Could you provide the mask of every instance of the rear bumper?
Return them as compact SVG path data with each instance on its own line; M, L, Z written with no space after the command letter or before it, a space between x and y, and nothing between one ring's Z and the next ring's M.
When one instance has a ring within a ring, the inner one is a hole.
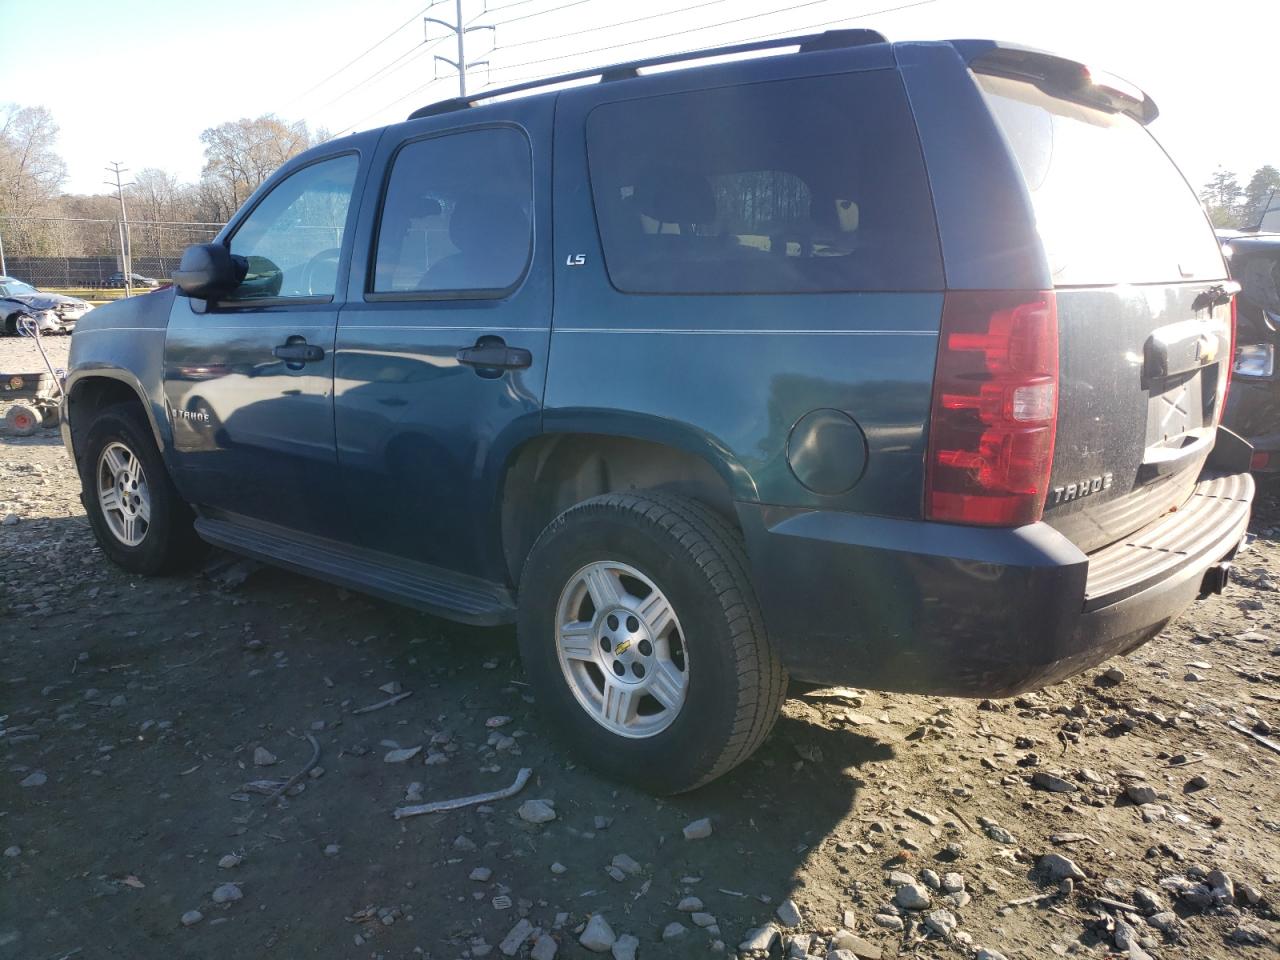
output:
M849 684L884 690L954 696L1007 696L1055 682L1148 641L1221 576L1220 564L1233 557L1246 531L1255 486L1249 473L1203 474L1187 504L1116 544L1088 556L1043 522L1014 529L987 529L751 504L738 504L766 625L793 677L809 682Z

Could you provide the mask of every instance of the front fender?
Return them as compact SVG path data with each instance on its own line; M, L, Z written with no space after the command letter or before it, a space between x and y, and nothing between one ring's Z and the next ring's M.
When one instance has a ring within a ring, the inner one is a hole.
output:
M83 388L92 380L106 379L125 384L134 392L143 408L154 439L163 458L167 461L172 439L172 434L162 401L150 395L138 377L128 370L106 365L89 364L67 376L60 405L60 429L62 440L73 460L77 460L74 444L75 439L71 428L70 403L84 392Z
M116 302L92 310L79 322L73 335L62 407L63 439L74 458L74 439L69 408L91 381L105 379L126 385L139 398L161 456L168 466L172 448L172 432L163 397L163 362L167 324L174 297L172 289Z

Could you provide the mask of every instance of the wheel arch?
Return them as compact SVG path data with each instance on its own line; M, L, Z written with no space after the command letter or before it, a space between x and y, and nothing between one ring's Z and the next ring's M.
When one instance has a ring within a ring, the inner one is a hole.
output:
M95 369L71 375L66 384L66 413L63 421L70 435L70 448L75 456L76 445L82 438L95 413L110 406L123 403L135 404L145 417L157 447L163 458L168 455L168 435L158 422L153 408L140 381L128 371L117 369Z
M541 433L512 452L501 489L501 547L511 581L518 584L524 562L541 531L560 513L579 502L607 493L661 490L699 501L737 527L734 499L754 499L755 487L749 476L732 458L693 452L685 447L632 435L589 432Z

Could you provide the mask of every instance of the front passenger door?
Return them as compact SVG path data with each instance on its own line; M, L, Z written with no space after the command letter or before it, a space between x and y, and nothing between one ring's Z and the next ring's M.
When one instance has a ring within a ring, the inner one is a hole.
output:
M248 272L240 287L225 299L209 303L180 296L175 299L166 337L164 391L173 428L175 477L186 499L201 506L317 535L334 535L342 512L334 502L336 475L332 390L333 350L341 284L349 257L349 224L362 163L360 153L349 151L308 162L281 178L227 231L230 253L248 259Z

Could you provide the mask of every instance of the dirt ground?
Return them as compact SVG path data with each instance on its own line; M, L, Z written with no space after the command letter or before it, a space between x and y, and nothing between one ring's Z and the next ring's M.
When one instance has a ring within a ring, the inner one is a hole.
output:
M0 520L0 578L0 959L199 957L441 958L593 956L579 941L584 922L602 914L612 934L637 937L640 958L750 954L749 941L778 955L957 957L1275 958L1280 940L1280 756L1227 722L1264 734L1280 724L1280 501L1265 493L1256 507L1253 540L1224 596L1200 603L1143 649L1037 694L995 703L796 688L766 746L731 775L698 792L663 802L602 780L561 752L539 719L508 629L466 629L292 575L215 556L203 572L175 579L137 580L108 565L94 545L56 430L26 440L0 437ZM398 820L391 813L409 797L438 801L509 786L522 767L534 772L520 794L482 806ZM278 801L260 793L254 781L288 779L312 758L311 737L320 750L319 765ZM0 340L0 373L34 356L24 341ZM529 799L550 800L556 819L529 823L518 812ZM686 840L683 828L709 817L711 836ZM356 713L399 690L412 694L378 711ZM627 958L631 940L618 940L613 956ZM402 763L393 749L423 748Z

